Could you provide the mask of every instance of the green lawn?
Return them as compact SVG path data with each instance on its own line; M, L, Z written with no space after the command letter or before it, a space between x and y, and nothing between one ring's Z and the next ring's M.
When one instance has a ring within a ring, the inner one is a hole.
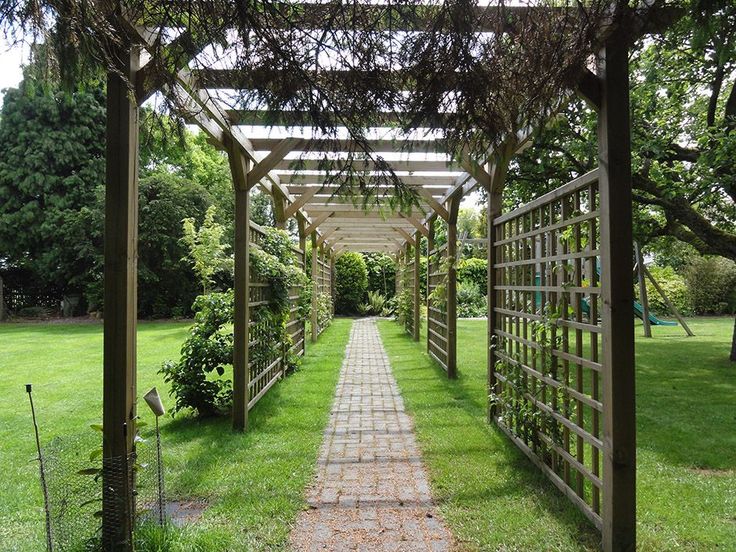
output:
M425 353L424 332L421 343L413 343L396 323L381 320L379 327L404 399L413 418L440 510L456 536L469 550L596 550L599 537L589 524L500 432L486 423L486 322L462 319L458 324L459 380L450 382ZM727 360L733 323L731 318L700 318L688 322L698 337L686 338L680 327L653 327L654 339L644 339L640 325L637 329L638 501L639 549L648 551L681 550L736 550L736 367Z
M273 388L251 413L249 433L232 434L228 420L197 420L184 415L165 418L162 425L168 498L193 498L206 500L209 505L198 525L175 535L165 550L241 551L282 549L287 541L291 523L305 505L304 489L312 477L352 321L337 318L315 346L308 346L308 353L301 369ZM0 464L4 468L0 488L0 549L4 551L37 551L43 549L42 497L39 488L35 448L24 383L33 383L43 442L47 443L54 437L90 431L89 424L101 421L101 382L102 328L101 324L38 324L0 324ZM144 392L154 385L165 391L161 378L156 372L163 359L177 359L188 323L143 323L139 325L138 356L139 391ZM139 409L144 419L152 417L144 405Z

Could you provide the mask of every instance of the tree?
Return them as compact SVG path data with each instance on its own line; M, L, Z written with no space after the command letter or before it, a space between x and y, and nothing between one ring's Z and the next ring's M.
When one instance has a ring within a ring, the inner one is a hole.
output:
M0 122L0 254L9 267L26 269L38 288L62 294L81 293L88 283L88 276L95 266L94 229L88 225L89 210L96 202L96 195L104 177L105 109L101 91L77 91L72 93L49 90L28 79L19 89L6 90Z
M658 39L641 41L633 51L631 64L632 150L635 211L635 236L643 243L655 244L661 241L672 251L671 239L677 239L704 255L718 255L736 261L736 138L736 5L730 2L695 2L692 11ZM595 121L582 101L574 101L537 136L533 146L518 156L509 169L507 207L512 207L544 193L595 167L597 163Z
M211 286L215 281L215 276L220 272L233 272L233 257L227 253L228 247L221 242L224 234L224 228L215 221L216 208L212 205L207 209L202 225L196 229L194 218L187 218L183 220L183 243L188 247L188 256L201 285L203 294L207 294Z

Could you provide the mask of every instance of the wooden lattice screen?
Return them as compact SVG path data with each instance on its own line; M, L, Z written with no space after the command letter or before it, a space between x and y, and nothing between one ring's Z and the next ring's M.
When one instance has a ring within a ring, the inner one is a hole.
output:
M269 282L258 277L254 270L250 270L249 283L249 384L248 409L252 408L285 373L286 367L287 344L279 341L280 332L269 319L258 316L258 308L269 304ZM299 287L293 287L290 292L291 313L288 331L294 340L292 349L300 355L304 350L304 322L298 319L298 303L300 292ZM265 230L251 221L250 230L250 243L259 247L265 235ZM304 254L298 248L295 252L302 253L300 258L303 265Z
M601 506L604 476L602 470L605 442L601 435L603 424L602 390L605 383L601 352L600 297L600 240L598 174L597 169L520 208L498 217L494 222L491 251L493 312L489 318L492 340L489 382L493 416L496 422L526 454L584 513L598 528L602 528Z
M312 251L314 256L316 253L316 270L313 275L315 286L316 293L332 296L332 269L331 254L323 249L321 246ZM315 318L317 322L317 335L319 335L324 331L325 327L319 325L319 319Z
M416 302L415 301L416 296L415 289L415 272L418 268L415 261L414 246L407 242L404 249L402 261L400 266L401 270L401 291L403 295L410 299L410 309L407 302L407 308L403 317L404 329L411 336L415 336L415 327L416 321L414 315Z
M449 241L440 246L435 246L435 222L431 221L429 225L428 241L427 278L427 351L447 373L449 377L456 377L456 362L453 332L456 321L450 307L448 298L451 294L454 284L454 271L450 269L450 265L454 260L454 250Z
M289 319L287 323L287 331L291 339L290 352L299 356L304 355L306 348L306 317L300 312L299 303L302 291L302 286L292 286L289 291L290 309ZM292 250L296 256L297 262L297 266L304 272L306 269L306 255L304 251L296 246L292 246Z

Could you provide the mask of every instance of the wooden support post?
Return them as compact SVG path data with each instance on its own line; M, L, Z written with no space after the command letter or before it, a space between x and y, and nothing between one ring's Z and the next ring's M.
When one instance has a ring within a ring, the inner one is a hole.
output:
M335 280L335 253L332 249L329 256L330 258L330 294L332 305L332 314L334 317L335 311L335 301L336 297Z
M452 379L457 378L457 260L457 221L461 197L459 194L449 200L448 205L449 217L447 223L447 254L449 262L447 273L447 369L448 377Z
M659 284L654 278L647 268L643 265L643 271L645 275L651 282L666 304L669 310L671 310L686 332L688 336L692 337L695 335L689 327L680 313L673 303L671 301Z
M287 200L275 186L273 189L272 201L275 225L275 227L284 230L286 229L287 216L285 212L286 210Z
M297 215L297 224L299 240L299 248L302 252L303 256L303 263L302 268L305 274L309 275L309 268L306 263L306 251L307 235L305 232L306 224L306 220L303 215ZM302 328L303 348L304 355L306 353L307 348L306 345L307 341L306 328L306 319L303 319L301 324Z
M420 339L420 303L421 299L420 288L420 275L421 243L422 235L418 230L415 235L414 250L414 266L413 281L414 289L413 308L413 339L418 342Z
M488 191L487 220L487 305L488 332L487 343L488 348L487 359L487 379L489 403L488 414L489 423L494 420L496 412L493 396L496 389L495 365L496 361L495 354L496 339L495 334L497 327L498 317L494 310L498 301L498 293L495 289L497 283L496 262L497 252L494 246L495 236L495 220L502 212L503 192L508 165L512 154L510 149L506 155L497 158L491 166L489 172L491 176L490 187Z
M599 176L601 223L601 275L603 367L603 439L604 443L602 527L604 552L633 551L636 546L636 493L635 379L632 269L632 200L628 49L626 37L619 32L609 38L599 56L599 77L601 81L601 107L598 118Z
M643 255L639 246L638 242L634 242L634 246L636 259L637 273L640 300L642 305L643 315L644 336L648 338L652 337L649 307L647 291L645 281Z
M428 310L427 317L427 340L426 345L428 353L431 349L430 344L430 328L432 319L429 311L430 303L430 296L431 292L430 283L431 279L430 275L432 271L431 253L434 248L435 230L435 218L430 217L427 222L428 223L427 244L427 294L426 305Z
M5 314L4 291L4 286L2 277L0 277L0 322L2 322L5 318L6 314Z
M319 248L317 245L317 234L315 230L311 234L311 266L312 288L311 313L311 342L316 343L318 335L317 296L319 291L318 272L318 262Z
M102 545L106 552L133 551L132 535L134 519L134 482L131 455L134 451L136 405L137 258L138 196L138 106L121 74L134 83L139 66L139 53L137 48L121 47L116 60L120 73L109 72L107 77L106 166L104 261L103 461Z
M250 285L249 262L250 236L250 218L249 191L247 181L248 161L239 150L233 148L228 152L235 193L235 232L234 255L235 259L234 286L234 319L233 334L234 338L233 359L233 402L232 419L233 429L237 431L246 431L248 422L248 404L250 399L249 386L250 381L249 358L249 319Z

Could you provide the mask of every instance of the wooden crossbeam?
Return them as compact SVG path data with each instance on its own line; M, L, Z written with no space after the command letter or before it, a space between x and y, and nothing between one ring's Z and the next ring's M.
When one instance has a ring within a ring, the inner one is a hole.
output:
M415 160L404 159L400 160L384 160L395 171L418 172L433 172L458 171L456 165L451 160ZM269 168L276 171L297 170L322 171L326 169L324 160L312 159L286 159L282 159ZM379 171L380 169L374 161L357 159L349 163L344 158L327 161L328 170L340 171L349 165L356 171ZM451 174L450 179L456 176Z
M410 215L402 214L401 216L410 223L413 225L416 230L420 232L423 236L427 237L429 233L428 227L416 218ZM449 212L448 217L449 219Z
M285 138L279 142L273 150L264 158L260 161L256 163L248 174L248 184L250 188L267 176L269 172L283 162L285 156L293 150L299 147L302 143L301 139L297 138Z
M288 218L294 215L301 209L316 195L320 188L315 188L304 193L286 208L284 214Z
M404 238L406 242L413 246L416 244L415 240L411 234L402 228L400 227L393 227L394 230L398 233Z
M335 227L327 230L321 235L318 237L317 242L317 246L319 246L323 244L327 238L333 235L333 234L339 230L339 227Z
M313 219L311 223L305 230L305 234L310 234L316 230L320 224L332 216L334 214L331 212L327 212L320 215Z
M373 152L380 153L440 153L444 151L439 140L432 139L410 138L405 140L397 138L398 139L375 138L367 137L366 141ZM338 152L360 151L355 141L350 139L334 139L304 138L303 151ZM251 142L257 151L271 151L282 140L278 138L251 138Z
M328 182L335 186L334 176L330 174L310 174L302 172L290 171L288 172L279 172L278 175L281 183L287 186L296 185L304 186L311 185L322 185ZM455 175L408 175L397 174L398 177L404 185L411 186L445 186L448 191L456 184L457 178Z

